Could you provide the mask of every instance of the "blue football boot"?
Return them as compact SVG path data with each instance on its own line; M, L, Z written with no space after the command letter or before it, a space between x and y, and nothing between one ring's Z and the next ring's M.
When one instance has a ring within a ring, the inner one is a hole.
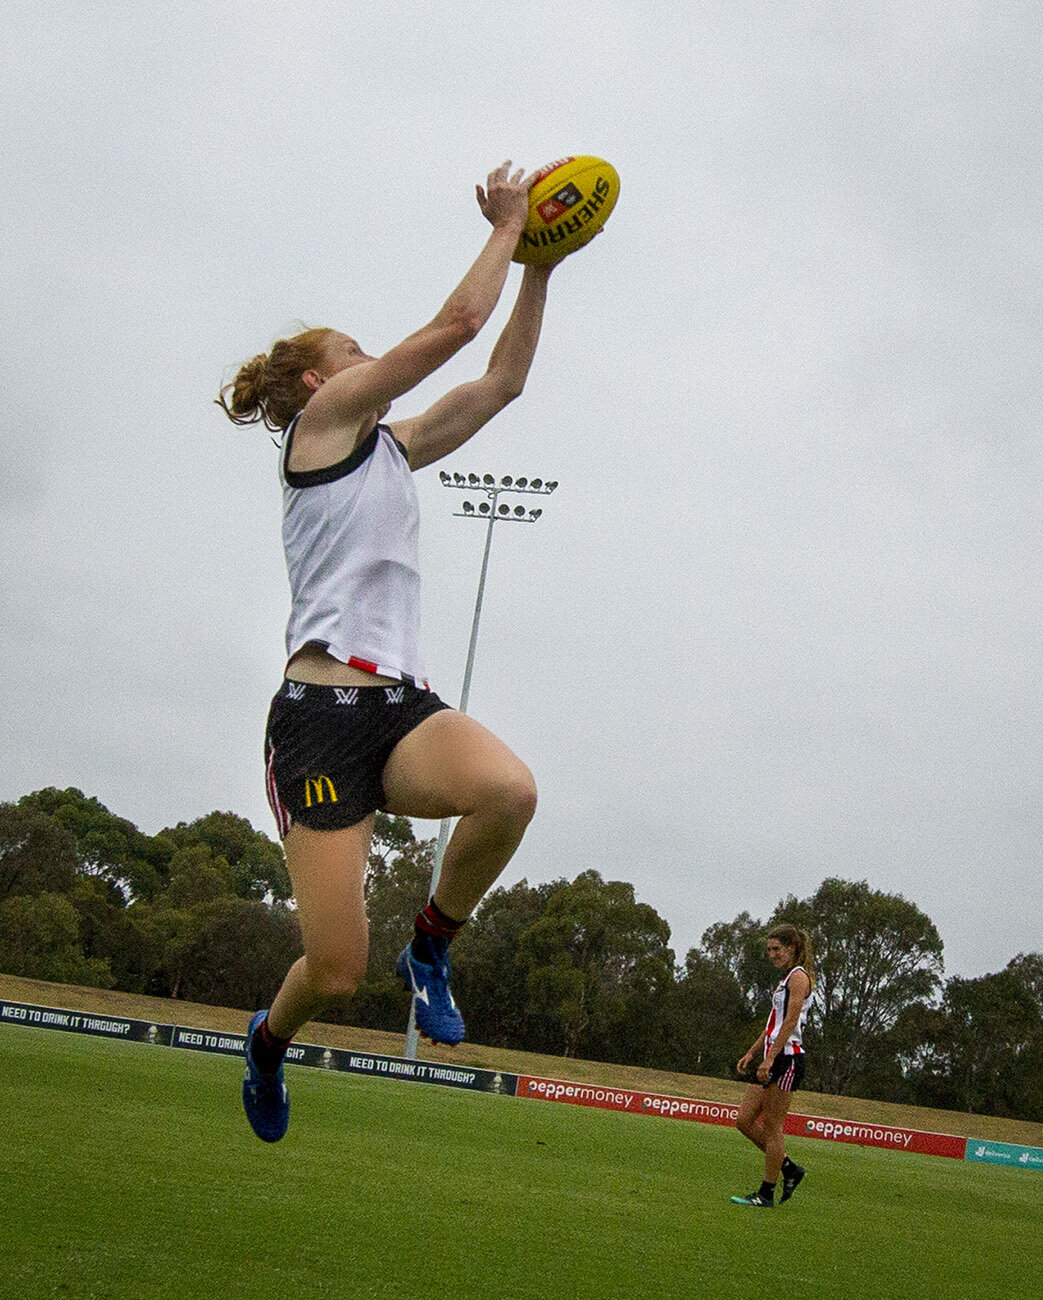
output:
M450 966L447 954L433 964L422 963L412 953L411 945L407 945L397 960L396 971L406 989L414 995L415 1016L418 1031L433 1042L453 1046L461 1042L465 1034L464 1021L452 997L449 987Z
M245 1044L246 1069L242 1089L243 1105L250 1124L257 1136L267 1142L276 1142L284 1136L288 1127L290 1106L282 1062L274 1075L263 1075L255 1065L251 1050L254 1036L267 1014L267 1010L259 1010L251 1018Z

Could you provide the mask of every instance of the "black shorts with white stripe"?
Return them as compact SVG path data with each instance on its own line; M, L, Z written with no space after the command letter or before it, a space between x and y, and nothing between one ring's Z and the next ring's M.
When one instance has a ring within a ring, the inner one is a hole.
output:
M768 1081L760 1086L768 1087L775 1083L781 1092L790 1092L800 1087L805 1073L805 1054L793 1054L781 1053L773 1060Z
M382 771L397 743L431 715L449 707L435 693L404 682L393 685L335 687L286 680L271 702L265 740L267 796L282 838L296 821L316 831L348 828L385 805Z

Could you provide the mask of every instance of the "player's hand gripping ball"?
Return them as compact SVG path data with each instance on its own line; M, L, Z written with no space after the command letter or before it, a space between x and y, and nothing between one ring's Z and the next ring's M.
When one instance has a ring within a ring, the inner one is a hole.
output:
M619 192L619 177L613 166L602 159L591 156L574 156L551 163L536 172L529 193L529 213L526 225L513 256L513 261L525 264L538 264L556 260L588 243L599 231L614 208Z

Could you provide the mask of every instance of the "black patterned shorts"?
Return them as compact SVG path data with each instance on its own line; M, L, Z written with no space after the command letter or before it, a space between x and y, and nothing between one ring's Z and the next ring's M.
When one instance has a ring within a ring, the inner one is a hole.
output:
M769 1087L773 1083L777 1085L780 1091L789 1092L799 1088L803 1080L805 1069L805 1059L804 1054L794 1054L780 1053L774 1060L770 1069L769 1082L760 1086Z
M286 680L271 702L265 740L267 797L283 839L295 821L317 831L348 828L385 805L382 772L396 744L428 717L448 707L434 692L408 684L332 687Z

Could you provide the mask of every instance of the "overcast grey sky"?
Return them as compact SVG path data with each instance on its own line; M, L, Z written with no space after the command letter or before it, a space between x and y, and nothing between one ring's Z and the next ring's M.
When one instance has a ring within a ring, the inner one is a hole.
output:
M945 940L947 973L976 976L1043 944L1040 531L1042 9L1037 0L975 0L629 3L374 3L189 0L175 6L1 2L3 377L7 417L0 453L3 567L0 799L47 785L76 785L147 830L227 808L274 836L259 761L267 703L279 680L288 595L280 543L276 451L260 429L235 429L211 403L223 377L300 321L343 328L379 352L431 317L486 238L473 187L506 156L531 169L569 153L597 153L617 166L622 196L602 238L556 271L540 350L524 397L443 466L422 471L425 650L433 686L458 701L484 536L437 480L439 467L558 479L538 524L497 528L470 708L531 763L542 791L537 819L503 882L571 877L587 867L626 881L669 922L680 958L709 924L809 893L830 874L904 894L931 915ZM518 281L515 271L496 318L474 345L395 409L406 416L483 367Z

